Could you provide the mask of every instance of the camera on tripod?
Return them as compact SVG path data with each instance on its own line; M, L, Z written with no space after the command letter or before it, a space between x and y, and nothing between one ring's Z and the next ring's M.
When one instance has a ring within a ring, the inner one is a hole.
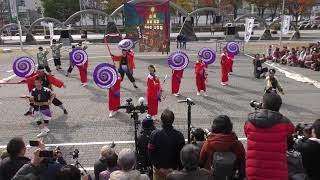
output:
M251 100L250 102L250 106L253 108L255 108L255 110L261 109L262 107L262 103L260 102L255 101L257 100Z
M78 159L79 157L79 151L80 150L76 149L72 152L70 152L70 156L71 154L73 159Z
M145 113L148 109L148 107L145 103L144 105L144 99L145 98L141 97L139 99L139 105L135 106L132 102L132 98L130 98L126 100L127 104L123 106L119 106L118 109L126 109L126 113L130 114L135 112L137 113L141 113L141 114Z

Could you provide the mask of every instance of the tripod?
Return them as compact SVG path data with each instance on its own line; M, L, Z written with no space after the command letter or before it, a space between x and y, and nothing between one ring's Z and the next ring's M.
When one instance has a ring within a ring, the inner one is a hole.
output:
M81 175L87 175L88 173L86 170L79 161L78 158L75 158L75 165L74 166L78 169L80 169L80 167L83 172L81 172Z
M191 98L188 98L184 100L179 100L178 103L181 103L186 102L188 106L188 120L187 124L188 128L188 143L192 142L191 141L191 106L195 105L195 104Z

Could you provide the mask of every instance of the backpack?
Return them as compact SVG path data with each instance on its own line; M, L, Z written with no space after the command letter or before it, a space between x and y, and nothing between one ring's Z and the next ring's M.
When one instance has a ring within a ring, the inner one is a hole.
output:
M289 151L287 152L288 170L288 174L289 180L306 180L308 179L304 169L303 166L302 161L302 157L300 153L296 151Z
M237 157L235 153L234 152L238 141L235 142L235 143L231 145L230 150L226 152L215 152L213 155L213 174L214 180L231 180L234 178L235 172L235 167L237 159Z

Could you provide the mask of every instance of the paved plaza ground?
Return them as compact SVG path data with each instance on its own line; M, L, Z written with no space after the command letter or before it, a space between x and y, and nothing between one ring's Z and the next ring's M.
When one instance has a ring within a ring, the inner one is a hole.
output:
M95 160L99 158L99 152L101 145L97 142L120 141L133 141L134 133L133 122L127 114L123 111L114 118L108 118L107 101L107 90L98 88L92 80L92 74L95 67L100 63L111 61L104 45L89 45L88 53L89 57L89 85L85 88L80 86L79 75L77 68L75 68L70 78L64 76L65 70L69 64L68 60L63 60L64 71L58 72L53 69L53 74L67 85L66 89L54 88L58 98L63 102L69 113L66 117L59 108L53 106L53 119L50 123L51 132L45 140L47 144L71 143L61 147L70 164L73 160L67 153L78 147L80 151L80 161L87 167L92 167ZM186 138L187 130L187 104L178 104L177 100L189 97L195 100L196 105L192 107L192 123L194 127L209 128L214 117L221 114L230 116L234 124L234 130L240 138L244 138L243 127L248 113L254 111L249 105L251 99L260 100L263 93L264 81L253 78L252 71L252 61L247 55L241 55L236 57L233 74L230 81L230 86L224 87L220 86L220 64L218 60L208 68L209 77L207 84L209 97L202 97L196 96L194 66L198 50L203 47L211 47L215 49L216 43L208 41L189 43L186 52L190 55L191 62L185 71L181 89L181 97L177 98L170 95L171 83L169 78L163 87L166 98L160 105L159 112L167 108L173 110L176 116L175 127L183 132ZM27 85L0 85L0 145L5 145L9 139L15 136L22 136L26 142L35 139L38 131L31 117L23 116L28 107L27 101L18 97L27 93ZM281 112L296 124L300 122L311 122L320 117L320 88L288 78L282 73L276 73L286 93L283 97L283 104ZM127 98L133 98L135 103L140 96L144 97L146 92L147 66L153 63L157 68L157 73L162 79L166 75L172 75L167 63L167 56L160 53L136 53L136 66L135 75L139 89L135 90L127 78L122 82L121 97L123 104ZM30 46L23 54L17 50L7 54L0 53L0 79L10 77L13 82L21 79L12 76L11 68L14 58L26 54L36 58L36 46ZM301 74L301 75L320 82L320 74L306 69L279 66L284 70ZM269 41L246 44L245 53L250 54L259 52L263 53ZM116 146L117 150L124 147L134 147L126 142L120 142ZM120 52L115 44L110 47L115 54ZM50 66L54 69L53 62L50 60ZM66 57L66 51L62 54ZM174 44L172 50L175 51ZM278 42L269 42L275 44Z

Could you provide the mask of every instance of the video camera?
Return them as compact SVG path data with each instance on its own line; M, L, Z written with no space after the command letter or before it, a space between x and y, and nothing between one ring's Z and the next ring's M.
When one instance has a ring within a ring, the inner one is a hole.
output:
M257 100L251 100L249 104L250 104L250 106L256 110L258 110L262 108L262 103L260 102L255 101Z
M79 157L79 151L80 150L76 149L72 152L70 152L70 156L71 154L73 159L78 159Z
M118 109L126 109L126 113L130 114L133 113L139 113L143 114L144 113L148 110L148 107L145 103L144 105L144 101L145 101L143 97L140 97L138 103L139 101L139 105L135 106L132 102L132 98L130 98L126 100L127 104L123 106L119 106Z

